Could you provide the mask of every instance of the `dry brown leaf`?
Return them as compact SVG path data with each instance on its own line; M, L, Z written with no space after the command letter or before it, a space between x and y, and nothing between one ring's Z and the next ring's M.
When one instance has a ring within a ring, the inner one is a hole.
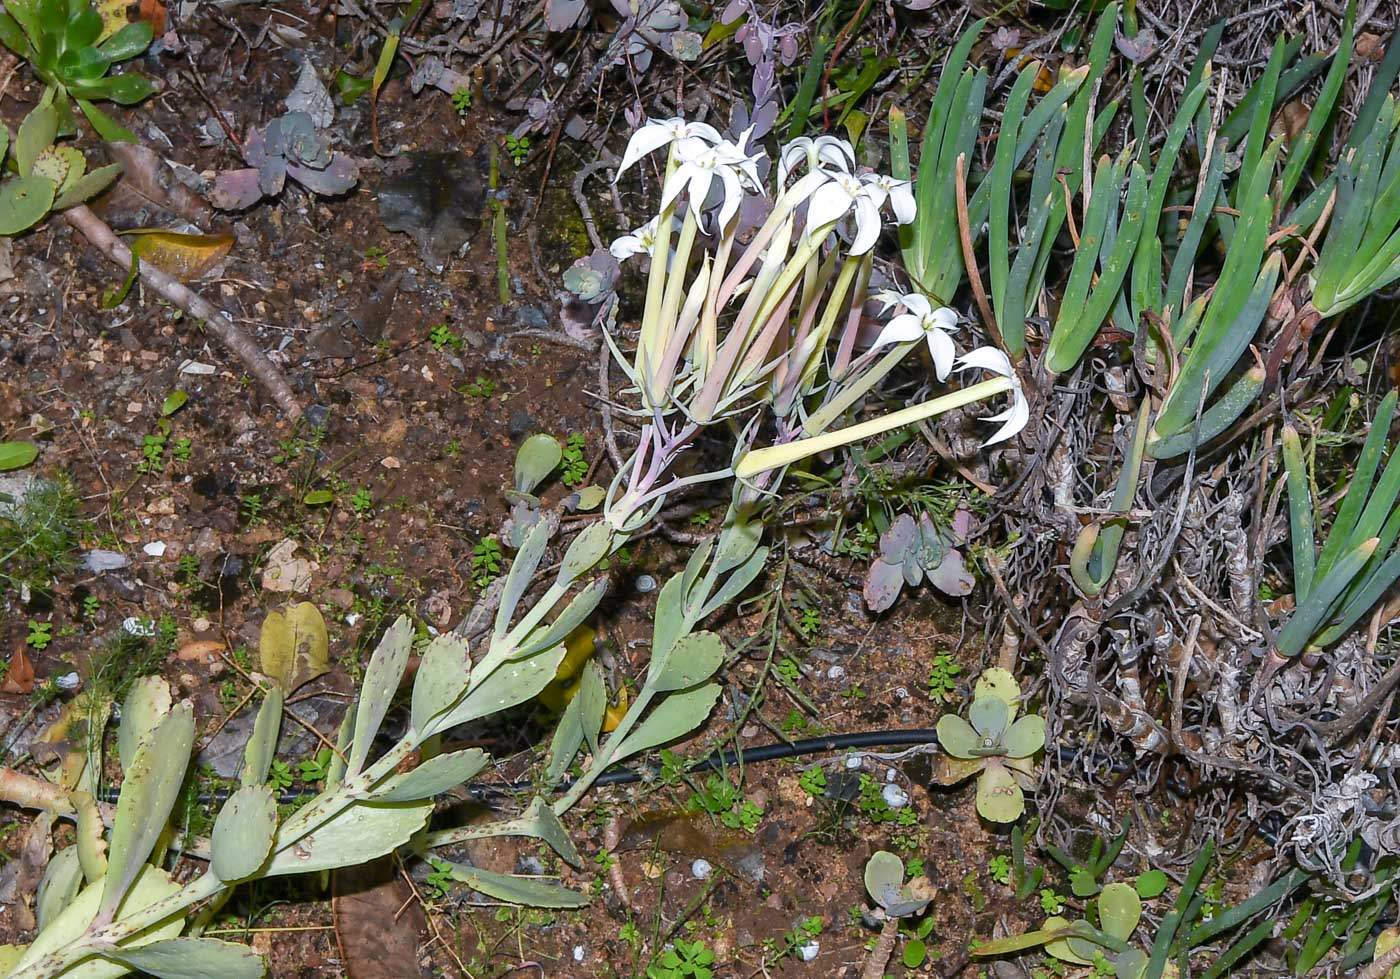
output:
M141 261L151 263L184 283L200 278L216 266L228 254L236 240L232 234L204 235L185 234L161 230L129 232L131 250Z
M369 864L335 871L332 876L332 908L336 935L346 976L350 979L398 979L419 974L418 949L426 936L426 921L423 910L410 887L396 872L393 856L387 856Z
M198 661L207 663L212 661L220 650L224 649L224 643L219 640L197 640L186 643L176 652L176 658L183 661Z
M22 646L17 646L11 658L3 684L0 684L0 692L15 694L27 694L33 691L35 684L35 671Z
M1354 47L1356 55L1363 60L1379 62L1384 58L1385 46L1380 36L1369 32L1364 32L1357 36Z

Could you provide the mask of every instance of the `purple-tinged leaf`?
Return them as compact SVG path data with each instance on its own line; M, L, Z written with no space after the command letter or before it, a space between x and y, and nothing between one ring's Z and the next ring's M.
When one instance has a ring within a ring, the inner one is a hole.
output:
M973 576L967 568L962 554L955 549L950 549L936 568L927 571L928 580L936 589L950 596L961 597L970 594L974 581Z
M883 612L894 604L904 585L904 575L901 565L887 563L882 560L876 560L870 565L863 591L864 598L867 605L873 612Z
M353 158L345 154L337 153L332 157L328 166L320 170L287 164L287 173L294 179L313 192L321 195L332 196L345 193L352 189L358 182L359 177L358 164Z
M281 156L269 158L259 169L259 184L263 194L267 196L274 196L280 192L284 186L287 173L287 163Z
M918 526L910 514L901 514L890 527L880 538L880 553L882 558L893 563L901 562L918 541Z
M584 12L587 8L586 0L549 0L546 13L546 23L549 30L557 32L567 30L578 24Z
M224 210L241 210L253 206L264 196L259 185L259 171L256 167L223 171L217 175L210 197L211 203L217 208Z

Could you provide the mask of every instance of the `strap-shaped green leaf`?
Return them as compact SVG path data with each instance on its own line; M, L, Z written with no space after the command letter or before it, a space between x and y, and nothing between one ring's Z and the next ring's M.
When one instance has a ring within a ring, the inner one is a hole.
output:
M1165 305L1171 308L1174 320L1180 317L1184 308L1187 284L1193 272L1201 241L1212 218L1212 206L1219 197L1228 146L1219 138L1210 141L1210 155L1204 175L1193 202L1191 217L1173 258L1164 299Z
M1005 307L1005 292L1010 270L1010 212L1012 196L1012 180L1019 130L1034 82L1040 70L1040 62L1033 62L1020 73L1007 98L996 146L992 169L981 186L987 187L990 197L988 228L988 269L993 310L999 314ZM1019 356L1021 350L1017 347L1012 354Z
M1316 580L1328 575L1342 554L1357 545L1352 540L1353 532L1362 513L1388 439L1389 429L1397 405L1397 393L1392 390L1380 404L1358 456L1354 471L1316 564Z
M1309 473L1304 459L1300 440L1296 429L1290 424L1284 426L1282 434L1282 453L1286 471L1290 522L1290 532L1293 560L1295 601L1302 601L1306 599L1313 582L1316 556L1315 543L1314 513Z
M404 844L424 827L435 806L432 801L408 803L355 802L326 821L314 825L314 832L304 823L294 823L295 816L282 826L275 843L273 856L265 871L266 877L333 869L363 863L393 851Z
M531 634L522 641L517 656L528 656L552 647L564 641L593 614L608 588L608 579L602 576L578 593L550 625Z
M245 786L262 785L266 780L271 763L275 755L280 731L284 696L279 686L272 685L267 689L254 722L254 726L244 750L244 766L240 778L241 784Z
M453 878L494 899L532 907L575 908L589 904L589 897L582 893L540 879L501 874L471 866L443 861L449 868Z
M455 726L517 706L537 696L554 677L567 650L562 643L554 648L526 657L506 662L479 681L474 681L474 685L458 704L441 717L434 725L435 731L445 731Z
M1343 84L1353 51L1356 7L1355 0L1350 0L1346 8L1338 48L1302 131L1292 143L1280 182L1279 201L1289 200L1316 148L1322 133L1328 125Z
M1263 387L1265 376L1264 367L1256 365L1237 379L1202 415L1200 427L1197 433L1194 419L1176 434L1162 436L1154 427L1147 444L1147 454L1156 459L1173 458L1189 451L1195 444L1206 444L1230 427L1258 396Z
M718 683L708 683L702 686L672 694L661 701L618 747L612 757L614 763L655 747L671 742L693 730L704 721L718 700L721 690Z
M373 799L383 802L413 802L429 799L469 781L482 771L491 759L481 748L472 748L435 756L422 762L410 771L390 776L384 783L373 790Z
M1276 637L1274 647L1278 654L1285 657L1292 657L1303 651L1333 609L1335 602L1349 586L1376 550L1377 541L1372 539L1342 555L1327 571L1323 572L1320 565L1312 590L1306 600L1300 602L1285 626Z

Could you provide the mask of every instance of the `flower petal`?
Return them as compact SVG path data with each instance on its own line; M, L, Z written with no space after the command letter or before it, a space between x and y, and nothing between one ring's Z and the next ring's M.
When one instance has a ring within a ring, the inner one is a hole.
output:
M903 314L890 320L885 326L875 340L871 347L877 347L893 343L906 342L919 339L925 334L918 317L908 314Z
M955 331L958 323L958 315L955 310L948 307L940 307L929 314L931 319L937 324L937 328L951 332Z
M894 181L895 185L890 189L890 204L898 224L905 225L913 222L916 216L916 203L908 181Z
M619 237L612 242L609 248L610 253L620 262L630 257L646 251L639 237L633 233Z
M958 369L963 370L977 368L988 370L1005 377L1013 377L1014 373L1009 359L1004 352L994 347L984 346L973 350L958 359Z
M786 184L787 180L793 169L802 162L808 159L808 152L807 145L812 141L807 137L800 137L782 148L779 159L778 182L780 190Z
M692 122L684 125L684 131L686 136L703 139L713 144L717 144L723 141L722 135L713 127L708 124L700 122Z
M663 210L672 204L701 169L688 161L681 164L664 184L662 190L661 209Z
M722 234L738 211L743 198L743 193L738 172L730 167L722 167L717 172L723 187L722 201L718 215L718 231Z
M829 180L823 184L812 193L809 204L807 225L809 234L814 234L819 230L840 220L849 212L854 202L853 198L837 181Z
M616 173L614 182L629 168L643 157L672 142L674 132L667 124L658 122L648 122L635 132L630 139Z
M834 136L825 135L817 138L816 143L818 159L827 163L845 173L850 173L854 165L855 157L853 147L846 141Z
M902 297L902 302L908 310L921 318L932 316L932 307L930 301L920 293L911 293Z
M946 380L952 368L956 355L956 349L952 340L946 333L938 329L928 329L927 334L927 342L934 365L937 379L941 382Z
M874 246L880 234L882 223L877 206L866 196L862 196L854 201L856 221L856 231L849 253L854 256L867 254Z
M1030 414L1027 400L1019 389L1012 392L1013 398L1012 406L1005 411L993 416L989 416L986 420L991 421L1004 421L1005 423L994 435L985 442L983 446L989 446L1006 440L1018 434L1028 423Z
M702 209L706 202L712 182L717 172L724 173L731 172L726 168L718 170L700 167L696 167L692 170L693 175L688 188L689 206L697 221L701 218Z

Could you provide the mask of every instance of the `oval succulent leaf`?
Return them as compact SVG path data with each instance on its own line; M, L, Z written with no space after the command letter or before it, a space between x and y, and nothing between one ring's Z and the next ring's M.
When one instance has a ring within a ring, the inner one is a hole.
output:
M1011 717L1010 706L998 696L978 696L973 702L968 711L968 720L979 736L980 743L977 747L984 749L1000 746L1002 738L1006 731Z
M1108 884L1098 898L1100 926L1104 932L1123 941L1129 941L1142 915L1142 905L1141 900L1134 887L1126 883L1119 882Z
M998 667L993 667L983 672L976 683L974 690L974 697L995 696L1003 700L1014 710L1019 702L1021 692L1019 684L1015 678L1008 670Z
M940 744L945 752L955 758L962 759L973 759L975 750L980 747L981 741L977 733L966 720L956 714L945 714L939 720L936 728Z
M252 876L261 866L269 854L277 826L276 802L271 789L264 785L243 786L231 795L216 818L212 836L212 868L221 880L235 882Z
M900 900L905 868L902 860L890 852L881 850L873 854L867 862L864 872L864 882L867 890L873 900L883 908L895 904Z
M1011 773L998 759L990 759L978 778L976 797L977 810L982 817L992 822L1007 823L1017 821L1024 811L1024 794Z
M1012 758L1023 758L1032 756L1045 745L1045 723L1043 718L1038 715L1027 715L1016 720L1007 730L1002 740L1006 755Z

